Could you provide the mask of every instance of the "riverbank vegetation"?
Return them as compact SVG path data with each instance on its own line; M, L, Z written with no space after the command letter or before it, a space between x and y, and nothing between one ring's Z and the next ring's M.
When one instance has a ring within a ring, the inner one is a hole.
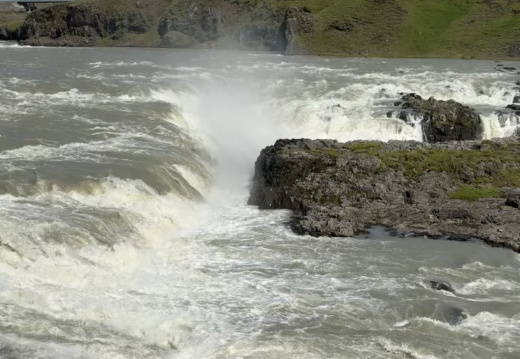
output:
M72 3L43 7L29 14L24 24L19 26L18 39L28 44L79 46L146 46L245 49L286 51L291 54L341 55L350 56L492 58L520 58L520 8L517 3L506 0L277 0L81 0ZM18 19L3 19L0 15L0 28L12 28ZM180 37L184 41L174 41Z

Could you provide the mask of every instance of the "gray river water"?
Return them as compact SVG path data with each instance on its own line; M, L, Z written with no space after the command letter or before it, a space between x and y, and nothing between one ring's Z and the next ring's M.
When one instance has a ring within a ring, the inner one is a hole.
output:
M512 102L519 74L498 71L496 61L442 60L332 59L313 57L288 57L263 53L137 49L80 49L26 48L0 43L0 359L31 358L520 358L520 256L509 250L491 248L481 243L390 237L381 227L356 238L314 238L292 234L285 225L291 214L285 211L260 211L246 204L254 162L260 150L281 137L352 139L421 139L421 129L386 115L400 92L415 92L423 96L458 100L482 112L486 138L508 136L517 128L518 118L500 118L493 111ZM452 283L456 294L430 289L431 279ZM520 68L520 62L503 64Z

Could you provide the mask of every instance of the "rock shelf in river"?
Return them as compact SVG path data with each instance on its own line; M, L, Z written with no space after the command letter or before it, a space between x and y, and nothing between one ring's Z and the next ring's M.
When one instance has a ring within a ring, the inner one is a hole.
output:
M457 240L481 239L490 245L507 247L520 252L520 211L516 205L520 191L520 138L513 138L479 141L448 142L432 144L411 141L369 142L361 141L342 143L333 140L283 139L264 149L256 162L254 180L248 203L263 209L289 209L294 211L290 227L297 233L318 236L351 236L375 224L393 227L398 234L409 234Z

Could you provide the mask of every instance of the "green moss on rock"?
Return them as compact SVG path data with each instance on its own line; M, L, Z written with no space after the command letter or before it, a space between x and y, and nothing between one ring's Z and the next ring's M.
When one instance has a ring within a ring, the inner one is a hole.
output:
M499 198L503 196L503 192L494 187L483 187L481 188L474 186L467 185L459 187L454 191L449 194L449 199L458 199L468 201L475 201L480 199L489 198Z

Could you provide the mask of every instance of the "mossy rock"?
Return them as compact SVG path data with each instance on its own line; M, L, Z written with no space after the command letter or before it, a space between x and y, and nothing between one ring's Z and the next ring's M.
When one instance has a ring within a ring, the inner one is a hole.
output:
M480 115L473 109L457 102L453 100L443 101L431 97L427 100L422 99L421 96L412 93L402 96L400 104L403 110L398 117L408 123L410 117L416 118L418 117L422 118L423 134L424 140L429 143L453 141L468 140L478 140L482 139L483 127Z
M447 196L451 199L458 199L468 201L476 201L480 199L489 198L499 198L503 197L503 193L498 189L492 186L484 187L479 187L468 185L464 186L461 186Z

